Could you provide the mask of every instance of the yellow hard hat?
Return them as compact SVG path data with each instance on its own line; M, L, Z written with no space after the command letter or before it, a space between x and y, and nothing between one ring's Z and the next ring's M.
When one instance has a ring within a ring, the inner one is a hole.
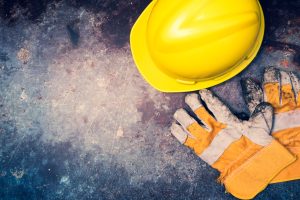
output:
M131 30L130 39L131 48L134 60L140 72L146 80L155 88L164 92L176 92L191 91L210 87L225 81L239 73L253 60L257 53L262 42L264 31L264 19L263 12L259 3L257 0L153 0L143 12L138 19Z

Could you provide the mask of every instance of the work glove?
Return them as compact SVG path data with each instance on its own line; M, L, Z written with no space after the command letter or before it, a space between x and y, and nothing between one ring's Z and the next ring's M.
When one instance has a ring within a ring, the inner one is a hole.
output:
M263 81L262 88L251 79L242 80L242 86L245 100L251 113L254 112L257 105L264 101L270 103L274 108L275 115L274 116L274 122L272 132L272 136L276 139L299 159L280 172L271 182L272 183L282 182L291 180L300 179L300 103L300 82L298 77L292 72L281 71L273 67L265 68L264 78Z
M208 111L200 101L197 94L190 94L186 96L185 101L194 113L200 123L188 114L184 109L180 109L175 112L174 117L179 124L174 122L171 127L171 133L183 144L191 148L204 161L220 172L219 181L225 185L227 191L236 197L242 199L250 199L263 190L274 177L283 169L294 161L295 157L270 135L273 117L273 108L268 104L262 103L257 106L253 112L249 121L241 121L231 113L229 109L216 97L208 90L202 90L199 92L203 101L207 105Z

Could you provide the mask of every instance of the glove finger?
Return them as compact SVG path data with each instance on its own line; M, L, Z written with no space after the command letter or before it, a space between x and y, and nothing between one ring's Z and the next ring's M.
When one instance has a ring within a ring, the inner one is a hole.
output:
M173 136L182 144L184 144L188 136L188 135L184 129L179 125L174 122L173 122L170 129Z
M280 86L279 88L280 80L280 74L278 70L273 67L268 67L265 69L263 83L264 101L269 103L275 108L279 108L280 106Z
M272 142L273 140L272 136L270 136L271 131L273 122L273 115L274 117L273 107L268 103L264 102L260 104L256 107L256 108L251 116L250 120L251 126L252 131L250 131L244 134L251 140L251 141L262 146L266 146Z
M212 94L212 92L206 89L202 89L204 90L200 90L199 93L202 99L206 104L208 108L213 114L217 121L222 123L227 124L233 125L239 122L239 121L231 112L228 108L228 107L223 104L217 97Z
M183 109L179 109L174 113L174 117L179 124L186 130L190 137L197 139L198 140L202 140L200 139L208 135L208 131L206 130L197 123L195 119L194 119Z
M207 111L200 101L197 94L193 93L194 94L189 94L185 97L185 101L196 115L201 121L204 125L208 132L209 130L209 133L217 122L214 117L211 116Z
M263 102L263 92L259 85L249 78L242 80L241 83L244 99L247 105L250 112L251 113L253 113L256 107L262 102Z
M199 148L199 143L200 143L197 139L190 137L186 131L182 126L177 124L174 122L173 122L170 129L173 136L182 144L183 144L188 147L194 150L197 155L200 155Z
M296 105L296 102L294 92L292 87L292 83L290 77L288 73L284 71L280 71L281 83L281 108L282 106L281 111L287 111L295 109Z
M297 107L300 107L300 81L296 74L292 72L289 73L291 80L295 96L295 98L297 103Z

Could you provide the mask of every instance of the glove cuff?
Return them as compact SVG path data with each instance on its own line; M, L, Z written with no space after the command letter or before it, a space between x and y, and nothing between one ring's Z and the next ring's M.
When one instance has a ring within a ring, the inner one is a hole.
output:
M296 157L294 156L287 150L277 141L273 140L269 145L264 147L226 177L224 181L224 184L228 192L229 192L236 197L242 199L251 199L264 189L277 174L286 167L295 161Z
M272 179L271 183L285 182L288 181L300 179L300 151L300 146L298 141L300 140L300 127L295 127L297 128L291 128L287 129L274 133L273 134L274 139L275 138L283 145L293 154L298 158L298 159L286 168L279 173L274 179Z

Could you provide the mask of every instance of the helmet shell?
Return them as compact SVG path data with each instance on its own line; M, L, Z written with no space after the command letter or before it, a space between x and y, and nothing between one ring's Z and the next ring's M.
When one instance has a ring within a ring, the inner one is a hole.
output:
M131 48L134 60L140 72L143 76L152 86L161 91L168 92L175 92L190 91L209 87L223 82L237 74L241 71L253 60L259 49L263 38L264 28L264 19L262 10L257 0L191 0L187 1L177 0L156 0L151 2L136 22L132 29L130 38Z

